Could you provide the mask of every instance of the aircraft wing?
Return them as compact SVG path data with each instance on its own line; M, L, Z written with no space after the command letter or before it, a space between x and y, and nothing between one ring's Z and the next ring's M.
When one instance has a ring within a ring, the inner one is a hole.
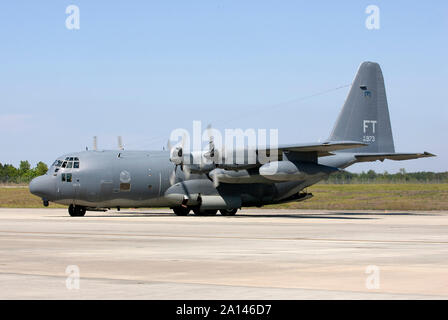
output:
M278 149L280 151L303 152L316 152L318 157L333 155L331 152L346 149L358 148L365 146L368 144L357 141L329 141L331 142L315 143L296 144L288 145L280 145Z
M431 157L435 156L435 155L428 152L425 152L421 153L374 153L356 154L355 156L359 163L360 162L374 161L377 160L384 161L385 159L394 160L406 160L422 158L427 157Z

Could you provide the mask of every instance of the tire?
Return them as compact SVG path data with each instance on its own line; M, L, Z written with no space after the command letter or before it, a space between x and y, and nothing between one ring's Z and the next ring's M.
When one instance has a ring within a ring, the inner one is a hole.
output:
M222 216L235 216L235 215L238 210L237 208L233 209L223 209L219 210Z
M180 216L187 216L189 214L190 210L190 208L178 207L174 207L176 208L172 208L173 211L175 215Z
M76 206L70 205L68 209L70 216L84 216L86 212L86 208L81 206Z
M195 215L200 216L214 216L216 215L218 210L201 210L198 208L194 208L193 211Z
M72 205L71 204L68 208L69 215L71 216L75 216L74 210L74 206Z

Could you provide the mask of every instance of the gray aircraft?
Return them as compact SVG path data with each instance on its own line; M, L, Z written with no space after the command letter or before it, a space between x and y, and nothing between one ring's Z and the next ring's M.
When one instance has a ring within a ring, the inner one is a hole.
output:
M210 160L207 165L199 165L187 160L191 159L193 153L187 153L180 144L166 151L134 151L116 150L102 151L92 150L72 153L59 157L49 169L47 173L32 180L29 186L30 192L42 198L45 206L50 202L67 205L70 216L84 216L86 210L103 211L111 208L132 207L170 207L176 215L188 215L191 210L197 215L217 215L218 209L223 216L235 215L239 208L306 200L313 195L302 191L307 187L316 183L331 174L358 162L413 159L435 156L430 153L395 153L383 76L379 64L372 62L363 62L359 68L341 112L330 136L326 142L285 145L278 146L277 157L266 163L259 161L258 156L262 150L256 149L256 161L231 162L218 160L223 157L210 141L210 148L201 155Z

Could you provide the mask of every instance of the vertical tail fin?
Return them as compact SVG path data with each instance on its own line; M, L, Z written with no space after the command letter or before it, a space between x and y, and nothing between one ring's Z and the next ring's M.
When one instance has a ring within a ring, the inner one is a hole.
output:
M359 67L351 88L331 134L329 138L330 141L360 141L370 144L362 148L344 150L340 152L370 153L395 153L387 101L383 77L381 69L378 63L370 62L363 62Z

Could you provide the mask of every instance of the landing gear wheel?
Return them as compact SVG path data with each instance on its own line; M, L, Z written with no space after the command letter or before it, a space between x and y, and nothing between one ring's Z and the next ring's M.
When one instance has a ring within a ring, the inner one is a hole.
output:
M81 206L76 206L70 205L68 209L70 216L84 216L86 212L86 208Z
M193 211L195 215L200 216L215 216L217 214L217 210L212 210L214 209L208 210L201 210L198 208L194 208Z
M222 216L235 216L236 213L238 209L236 208L234 209L223 209L219 210Z
M180 207L176 207L172 208L172 209L175 215L180 216L185 216L189 214L190 210L190 208Z

